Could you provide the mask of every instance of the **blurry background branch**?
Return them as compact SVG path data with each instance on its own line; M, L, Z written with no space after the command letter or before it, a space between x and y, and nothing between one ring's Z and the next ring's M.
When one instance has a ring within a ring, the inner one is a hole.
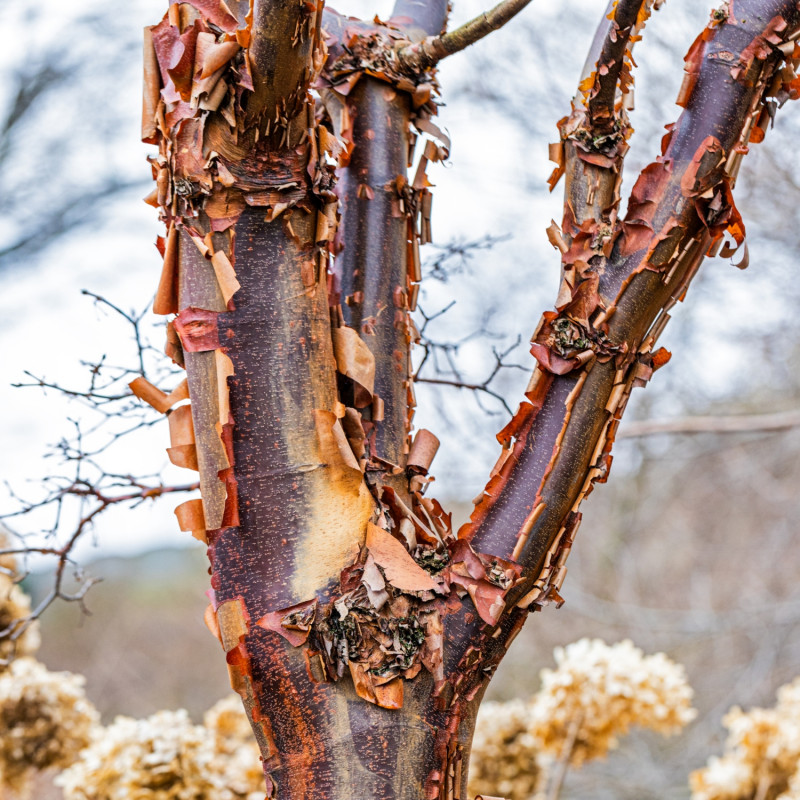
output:
M0 542L0 565L10 558L18 564L16 573L7 575L18 582L27 577L34 563L40 571L48 563L50 585L25 618L15 622L13 630L0 630L0 637L15 643L56 600L78 603L83 609L87 592L98 580L84 574L77 551L87 535L94 531L99 517L115 507L131 510L165 495L189 493L198 490L198 482L167 484L159 472L123 472L119 468L126 460L124 447L130 434L159 423L164 417L134 396L128 385L137 376L161 383L176 381L177 372L148 337L154 323L149 314L150 301L142 311L126 310L97 293L84 290L83 294L118 321L122 322L129 335L128 351L121 364L102 355L97 361L81 361L85 387L68 387L27 372L32 381L13 384L18 388L40 388L81 406L85 412L80 420L72 420L73 433L53 445L48 456L58 464L24 495L8 484L7 493L15 509L0 514L5 530L5 541Z
M67 20L47 19L48 11L37 5L5 4L0 11L0 25L4 31L29 30L26 41L8 37L0 61L3 79L0 89L0 270L44 252L52 244L90 223L96 230L108 217L106 212L115 198L132 189L144 193L147 176L120 157L118 126L123 95L118 89L124 73L118 68L138 57L138 30L130 27L127 13L111 14L95 1L59 11ZM77 34L64 37L65 29ZM87 111L96 104L98 113Z
M725 416L699 416L657 420L637 420L622 426L617 438L621 439L666 434L681 434L710 433L714 434L774 432L800 426L800 411L792 410L778 413Z

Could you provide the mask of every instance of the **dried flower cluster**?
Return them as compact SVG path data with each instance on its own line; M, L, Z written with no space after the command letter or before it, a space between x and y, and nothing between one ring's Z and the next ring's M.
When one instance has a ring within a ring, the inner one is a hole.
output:
M146 719L138 720L119 716L110 727L99 730L78 761L56 779L67 800L263 800L264 782L257 748L239 698L235 696L219 702L205 716L205 725L193 725L186 711L161 711Z
M175 712L161 711L146 719L138 720L120 716L109 726L98 733L80 759L56 779L68 800L168 800L210 800L218 795L222 787L211 767L214 760L213 739L204 728L192 724L184 710Z
M691 704L693 692L687 681L683 666L675 663L662 653L646 656L627 639L610 647L601 640L584 638L564 648L556 648L554 654L558 668L541 672L542 687L533 700L533 733L540 741L544 753L559 756L573 724L577 726L570 763L579 765L585 761L604 756L618 745L618 737L626 734L632 725L640 725L665 735L677 733L697 715Z
M21 795L25 792L29 779L35 771L66 767L76 759L80 751L88 745L92 731L99 721L99 714L86 698L83 687L84 677L65 672L50 672L42 664L31 658L16 658L0 676L0 789L8 788Z
M800 800L800 677L793 682L780 688L776 707L768 709L756 708L744 713L739 707L733 707L722 720L729 732L725 753L720 757L712 757L705 768L693 772L690 777L693 800Z
M31 612L30 598L23 592L20 586L4 575L0 573L0 673L4 670L14 657L31 656L38 650L40 643L38 623L34 622L30 624L19 634L20 628L28 618Z
M692 693L682 666L671 661L662 653L646 656L628 640L610 646L600 640L584 639L554 651L557 669L541 671L542 685L538 693L527 701L516 700L506 703L484 703L479 713L471 760L470 787L472 792L504 795L516 800L528 800L541 790L549 767L556 757L577 766L588 760L604 756L633 725L640 725L666 735L676 733L693 719L696 713L691 706Z
M10 577L15 573L16 567L16 559L11 555L5 554L0 556L0 579ZM0 522L0 551L10 547L10 537Z
M216 703L204 716L204 725L213 734L218 766L225 776L227 788L237 800L264 800L264 776L258 747L239 695L232 694Z
M34 622L25 625L31 614L30 599L13 579L16 572L16 561L11 555L0 556L0 673L4 670L15 656L32 656L40 646L38 623ZM0 551L9 544L8 536L0 528Z
M538 760L539 741L531 732L533 725L531 702L517 699L506 702L485 702L481 705L471 751L469 779L469 795L498 795L516 800L526 800L537 797L546 775Z

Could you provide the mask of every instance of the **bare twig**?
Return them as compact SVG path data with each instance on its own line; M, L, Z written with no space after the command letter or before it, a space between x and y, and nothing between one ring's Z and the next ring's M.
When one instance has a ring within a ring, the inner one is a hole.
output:
M431 68L444 58L462 50L502 27L529 4L531 0L504 0L489 11L485 12L456 29L441 35L428 37L421 41L407 46L398 51L398 58L402 65L408 69L417 70Z
M414 382L468 390L475 392L477 397L483 394L499 402L507 413L514 414L503 395L493 389L491 385L503 370L517 369L527 372L529 367L514 363L508 363L505 359L522 343L519 335L514 342L502 351L492 348L495 363L486 378L481 381L470 381L465 379L457 362L458 351L463 345L479 336L501 338L498 334L493 333L487 329L486 320L475 330L456 341L435 341L428 335L427 330L430 323L441 317L453 308L456 301L452 301L436 312L428 316L421 307L417 309L424 321L419 330L419 340L417 344L423 353L422 357L413 375ZM433 376L422 375L422 370L427 367L433 370ZM498 413L487 409L478 401L480 408L488 413Z
M425 278L431 278L446 284L451 277L468 271L476 251L490 250L497 244L508 240L511 236L487 234L479 238L472 240L454 239L442 245L433 243L426 246L436 251L436 255L426 260L424 266Z
M547 800L558 800L569 765L583 718L582 714L578 713L571 721L567 731L567 735L556 765L556 769L551 782L547 796Z
M506 363L505 358L522 343L519 336L516 341L504 351L500 352L493 348L493 354L495 358L495 364L487 377L482 382L468 382L458 378L452 379L436 377L420 377L418 368L415 378L415 382L464 389L476 392L481 392L497 400L503 407L507 413L511 415L513 411L502 395L491 388L491 384L503 369L519 369L527 372L527 367L513 363Z
M106 466L99 456L107 456L110 448L131 433L161 422L165 416L135 398L128 386L131 379L140 376L161 383L172 379L176 369L165 366L165 359L158 349L149 343L144 328L150 304L140 311L127 311L101 295L84 290L83 294L127 324L133 345L129 363L110 364L105 355L94 361L82 361L88 384L84 387L69 388L29 372L24 373L32 380L15 384L19 387L32 387L55 392L70 401L76 401L96 416L94 420L71 420L75 432L53 445L48 455L55 456L66 469L54 472L40 480L40 491L32 497L23 497L9 485L6 492L17 507L0 516L1 521L22 521L33 530L24 533L5 529L0 540L0 560L4 563L3 574L17 581L22 580L29 568L28 561L31 557L52 560L52 582L45 596L27 617L0 631L0 638L15 641L57 600L76 602L82 607L86 594L97 579L84 576L74 558L75 549L86 533L92 531L99 517L113 506L134 507L167 494L191 492L199 488L198 482L169 486L158 474L125 474ZM67 567L75 568L74 585L65 589ZM20 562L16 568L5 566L9 557Z
M137 351L139 364L139 375L145 376L144 354L148 346L143 342L141 330L141 322L145 315L152 305L152 301L148 301L148 303L142 311L137 314L134 312L127 313L116 305L102 296L85 289L80 294L93 298L96 304L105 306L121 316L132 326L133 332L133 336Z
M622 426L616 439L633 438L663 434L693 434L712 433L716 434L773 432L800 426L800 410L789 410L791 411L754 415L708 416L684 417L675 419L635 421Z

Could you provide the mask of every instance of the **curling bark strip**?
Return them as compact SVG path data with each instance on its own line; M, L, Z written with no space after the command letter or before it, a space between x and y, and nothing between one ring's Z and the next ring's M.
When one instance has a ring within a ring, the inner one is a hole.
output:
M388 24L345 19L316 2L195 0L171 4L163 21L145 32L143 139L160 147L151 160L156 187L151 197L168 229L158 244L164 263L154 309L169 316L167 352L187 370L187 386L168 395L140 382L133 391L169 416L172 463L199 471L201 496L176 508L179 526L207 542L213 577L206 623L222 644L233 687L241 694L262 752L270 799L341 800L354 797L410 800L465 800L469 748L479 702L495 668L531 611L560 600L566 560L580 521L579 503L609 471L611 444L629 393L670 358L655 342L703 258L728 233L741 244L744 232L730 189L747 142L763 139L765 95L796 96L797 80L775 69L783 56L794 64L800 10L787 0L738 0L728 18L715 17L690 51L681 102L686 109L664 142L664 152L636 181L624 221L618 219L619 187L628 131L623 99L630 79L626 60L652 3L620 0L592 46L596 66L561 129L555 159L567 176L564 220L547 233L562 255L563 280L554 311L546 313L531 344L538 363L519 412L499 435L503 450L469 523L456 536L442 507L424 494L438 440L426 430L409 439L413 397L408 368L413 331L408 315L420 283L418 247L431 236L427 163L446 157L450 141L433 123L435 74L403 62L402 51L443 30L448 4L399 1ZM413 179L406 174L409 140L425 133L425 144ZM333 251L340 251L335 274L328 267ZM316 110L311 85L323 100Z

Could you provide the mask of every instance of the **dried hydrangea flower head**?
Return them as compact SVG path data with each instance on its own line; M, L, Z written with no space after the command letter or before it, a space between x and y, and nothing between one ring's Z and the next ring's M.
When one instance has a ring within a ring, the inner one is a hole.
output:
M527 701L516 700L506 703L484 703L479 713L471 757L470 776L471 791L505 795L517 800L540 797L546 781L560 785L566 765L579 765L590 759L604 756L634 724L668 735L677 732L695 717L696 712L691 707L692 691L687 682L683 667L669 660L663 653L646 656L628 640L610 646L599 640L583 639L554 652L557 668L542 670L540 691Z
M40 645L38 622L25 623L31 612L30 598L24 593L19 585L14 583L4 575L0 575L0 674L14 658L35 655Z
M777 690L777 708L783 713L789 715L796 714L800 714L800 676L790 683L782 686Z
M65 800L216 800L229 797L214 763L216 757L213 736L205 727L192 724L185 709L173 712L160 711L148 718L139 720L120 716L109 726L98 733L78 761L55 780L63 788Z
M16 560L13 555L4 554L0 556L0 581L3 578L13 578L16 568ZM11 540L6 528L0 522L0 551L4 550L11 547Z
M734 706L722 720L729 733L723 757L712 757L705 768L693 772L690 777L693 800L778 800L800 799L800 678L778 690L778 703L771 709L754 708L746 712Z
M789 782L789 786L786 792L780 794L776 800L800 800L800 767L792 777Z
M531 702L516 699L508 702L484 702L480 709L472 745L469 776L469 797L482 794L508 797L514 800L527 800L538 796L545 776L537 761L539 742L531 733Z
M17 658L0 676L0 790L5 787L23 796L28 783L34 772L55 768L63 768L73 763L81 750L89 744L91 733L100 718L97 711L84 695L84 677L65 672L50 672L40 663L31 658Z
M265 780L259 750L239 694L232 694L216 703L204 716L204 724L214 737L217 768L224 775L226 784L235 797L247 800L263 800Z
M631 726L638 725L666 735L677 733L697 715L691 704L693 692L687 681L683 666L675 663L662 653L646 656L628 640L610 646L601 640L585 638L554 652L557 669L541 671L542 687L533 700L531 733L540 740L542 751L555 757L562 753L566 741L573 739L569 761L573 766L604 755L618 745L618 738L626 734Z
M692 800L738 800L742 798L752 798L755 792L754 773L750 766L736 754L727 754L720 757L714 756L710 757L705 768L692 772L690 776L690 783L692 791Z
M57 778L56 783L63 788L65 800L264 800L264 779L256 746L240 701L236 696L238 711L231 700L221 701L206 714L205 725L193 725L185 710L159 712L146 719L139 720L118 716L113 724L97 733L91 745L74 765Z
M16 657L34 655L40 646L38 622L25 623L31 612L30 599L13 579L16 569L16 562L12 555L0 556L0 672L6 669L11 660ZM0 528L0 551L9 545L8 535Z

